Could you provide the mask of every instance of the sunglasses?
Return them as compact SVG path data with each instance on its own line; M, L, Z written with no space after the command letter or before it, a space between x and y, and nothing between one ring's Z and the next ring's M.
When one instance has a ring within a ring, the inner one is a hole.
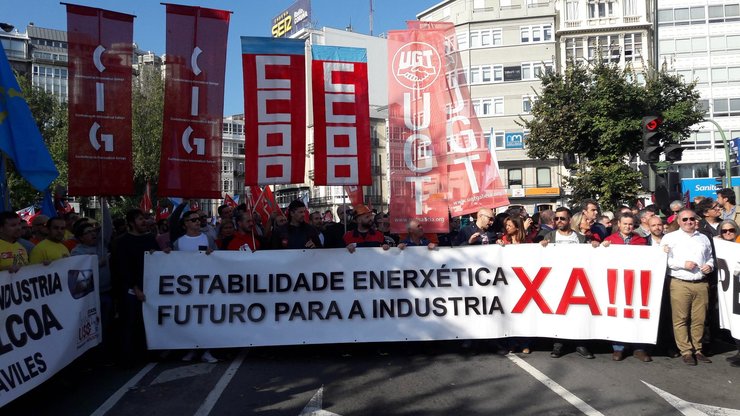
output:
M191 218L184 220L187 222L200 222L200 218L194 217L196 218Z
M686 222L690 221L695 222L697 221L696 218L692 217L685 217L687 218L682 218L681 220L682 222Z
M722 229L721 231L723 234L728 233L736 233L736 229L734 228L731 228L727 229Z
M563 217L557 216L553 218L555 219L553 220L558 221L564 221L566 222L570 220L570 218L568 217Z

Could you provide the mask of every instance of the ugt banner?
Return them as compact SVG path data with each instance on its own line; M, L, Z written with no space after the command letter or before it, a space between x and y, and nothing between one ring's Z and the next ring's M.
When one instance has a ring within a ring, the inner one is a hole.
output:
M52 262L49 266L42 265L24 266L16 273L0 272L0 363L0 403L1 407L44 382L86 351L101 342L102 336L99 297L97 256L73 256Z
M446 153L446 118L445 105L447 104L444 59L446 29L430 28L389 32L388 43L389 75L389 134L391 195L390 200L391 232L403 233L409 220L416 219L424 223L425 232L448 232L447 178Z
M68 194L80 196L113 196L133 194L133 178L131 118L133 39L133 16L101 9L67 4L68 68L68 117L69 127L68 160L69 176Z
M371 185L370 160L371 155L367 63L367 49L334 46L312 45L312 87L314 126L314 185Z
M626 342L655 343L667 255L658 247L615 246L594 248L588 245L542 247L536 243L502 247L497 245L429 250L425 247L386 250L372 248L358 249L353 254L344 249L239 252L187 253L182 252L156 253L145 257L144 289L147 300L143 305L148 346L153 349L238 347L245 346L493 338L517 336L580 339L602 339Z
M244 87L245 123L245 185L293 184L304 182L306 145L306 118L305 41L296 39L252 37L241 37Z
M221 169L222 129L226 49L230 12L206 8L166 4L167 16L167 28L164 119L158 195L188 198L222 198L220 176Z

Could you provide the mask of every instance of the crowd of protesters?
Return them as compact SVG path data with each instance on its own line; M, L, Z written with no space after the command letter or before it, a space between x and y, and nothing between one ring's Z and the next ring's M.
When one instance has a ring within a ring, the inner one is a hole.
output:
M201 210L189 210L187 204L179 205L168 218L155 219L138 209L130 210L125 217L113 221L112 238L101 242L101 227L95 219L83 218L73 212L52 219L39 214L27 225L15 212L0 212L0 269L14 273L27 264L47 264L69 255L98 254L103 341L100 357L119 357L122 365L131 365L147 358L142 314L144 253L156 251L204 251L208 254L214 250L254 251L258 250L344 248L351 252L364 247L381 247L385 250L419 246L433 250L442 247L494 244L504 246L514 244L584 244L607 247L613 244L660 246L669 254L657 346L612 343L612 360L625 360L627 351L642 362L652 361L651 354L658 352L682 360L685 364L710 363L712 341L723 338L718 325L714 243L717 239L740 244L738 224L740 217L732 189L720 189L716 198L696 198L691 207L678 200L670 204L671 213L662 213L653 205L645 207L620 207L614 212L601 212L598 201L588 199L575 208L562 207L538 212L531 216L522 207L510 208L497 214L485 207L471 216L450 218L448 234L425 233L422 221L411 219L401 234L390 233L391 216L364 206L340 206L337 210L338 221L334 222L332 212L310 212L301 200L292 201L285 212L274 212L263 222L262 216L248 211L245 205L219 207L216 222ZM576 353L588 359L595 358L584 341L554 340L550 356L559 359L573 343ZM534 339L516 338L495 341L498 351L531 353ZM214 363L219 361L209 350L185 352L182 360L189 361L197 357L204 362ZM740 351L727 359L732 366L740 367Z

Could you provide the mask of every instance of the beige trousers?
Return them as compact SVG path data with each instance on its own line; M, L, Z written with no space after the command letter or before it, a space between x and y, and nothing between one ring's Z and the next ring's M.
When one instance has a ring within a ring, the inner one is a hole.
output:
M670 297L672 312L672 318L675 342L682 355L686 355L703 350L701 341L704 331L704 324L708 306L708 282L693 283L673 278L670 281Z

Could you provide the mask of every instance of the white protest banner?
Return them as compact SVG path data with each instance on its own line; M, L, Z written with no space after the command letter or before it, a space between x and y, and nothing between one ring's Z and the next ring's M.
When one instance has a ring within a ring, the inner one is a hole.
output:
M715 267L718 272L718 294L720 323L720 327L729 330L734 338L740 339L740 244L714 239L714 243L717 256L717 263Z
M655 343L667 255L657 247L614 246L593 248L589 245L551 246L544 248L536 243L502 247L495 245L431 250L415 247L402 250L360 249L352 254L343 249L262 251L246 254L241 252L185 253L155 253L145 257L144 316L148 345L153 349L206 347L211 348L244 346L485 338L529 336L581 339L606 339L627 342Z
M97 256L75 256L56 261L47 266L42 265L24 266L16 273L0 272L0 407L38 386L83 353L101 341L99 297L97 283L98 275Z

